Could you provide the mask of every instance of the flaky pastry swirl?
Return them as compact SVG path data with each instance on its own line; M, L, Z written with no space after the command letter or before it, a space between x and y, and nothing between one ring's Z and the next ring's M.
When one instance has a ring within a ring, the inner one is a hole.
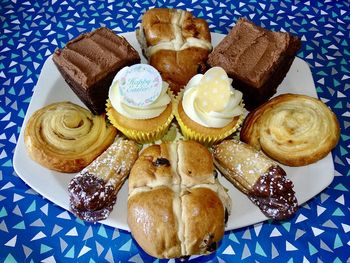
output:
M340 133L339 125L335 115L324 103L317 99L305 95L293 94L283 94L272 99L251 112L247 117L243 125L240 136L241 140L263 151L272 158L283 164L291 166L301 166L313 163L325 157L336 145L339 139Z
M113 141L116 135L116 129L111 125L107 124L104 115L94 115L89 111L79 106L69 102L58 102L46 106L36 111L29 119L25 129L24 140L29 154L32 159L44 166L50 169L62 172L70 173L79 171L85 167L104 151Z

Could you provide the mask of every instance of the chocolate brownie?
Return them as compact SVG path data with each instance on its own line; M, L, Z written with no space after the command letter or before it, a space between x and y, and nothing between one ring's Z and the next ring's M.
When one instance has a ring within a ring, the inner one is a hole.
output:
M53 60L62 75L68 84L77 95L94 114L100 114L104 112L109 88L114 77L121 68L135 64L140 62L140 57L137 51L129 44L125 38L118 36L111 30L105 27L101 27L92 32L83 34L68 42L64 48L56 50L53 56Z
M265 102L275 94L278 86L283 80L289 70L297 51L301 48L301 40L297 37L285 32L273 32L258 26L244 18L240 18L226 37L215 47L213 51L209 56L208 63L211 67L218 66L222 67L233 80L233 87L242 91L245 104L247 109L251 110Z

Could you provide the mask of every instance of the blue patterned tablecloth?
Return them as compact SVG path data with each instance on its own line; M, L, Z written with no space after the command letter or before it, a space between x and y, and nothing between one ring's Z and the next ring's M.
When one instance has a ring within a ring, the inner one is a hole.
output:
M280 222L266 222L227 232L218 251L211 256L193 257L189 261L212 262L231 262L235 261L252 262L350 262L350 148L350 105L349 101L350 91L350 4L349 0L339 1L260 1L200 0L184 1L172 0L168 2L153 0L138 1L134 0L115 1L53 0L43 1L1 0L0 7L0 200L0 262L158 262L141 250L128 232L98 224L89 224L75 218L68 212L48 201L28 187L14 172L12 161L13 154L25 114L44 61L58 47L62 47L69 40L82 33L104 25L118 32L135 31L142 13L149 8L162 6L187 9L208 21L211 31L227 33L239 17L244 16L271 30L284 30L300 36L303 42L303 48L297 55L306 61L311 69L319 97L337 114L341 128L341 137L338 145L332 153L335 166L335 179L324 191L302 206L291 220Z

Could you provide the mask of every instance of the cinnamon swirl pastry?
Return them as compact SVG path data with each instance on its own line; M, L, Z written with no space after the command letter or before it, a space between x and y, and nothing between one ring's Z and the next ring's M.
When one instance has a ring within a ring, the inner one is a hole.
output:
M89 111L79 106L69 102L59 102L45 106L34 113L29 119L25 129L24 139L26 147L31 158L35 161L49 169L67 173L77 172L81 170L94 160L98 156L113 142L117 132L115 128L107 123L104 115L94 115Z
M293 94L283 94L272 99L251 112L249 114L245 120L240 134L241 140L265 152L267 155L281 163L290 166L301 166L313 163L323 158L335 147L339 139L340 133L339 124L335 115L324 103L317 99L305 95Z

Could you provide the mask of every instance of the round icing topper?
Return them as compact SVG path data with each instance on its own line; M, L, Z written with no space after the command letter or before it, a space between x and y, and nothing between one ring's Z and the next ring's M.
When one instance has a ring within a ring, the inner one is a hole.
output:
M218 67L213 67L206 72L203 76L198 86L198 92L197 101L198 105L203 111L208 112L214 111L218 112L224 110L227 105L229 101L231 92L230 89L230 82L228 77L226 73L222 68Z
M119 89L123 102L128 105L132 107L143 107L151 104L158 98L161 93L162 89L162 79L159 72L153 67L147 64L136 64L127 68L121 75L118 79Z

